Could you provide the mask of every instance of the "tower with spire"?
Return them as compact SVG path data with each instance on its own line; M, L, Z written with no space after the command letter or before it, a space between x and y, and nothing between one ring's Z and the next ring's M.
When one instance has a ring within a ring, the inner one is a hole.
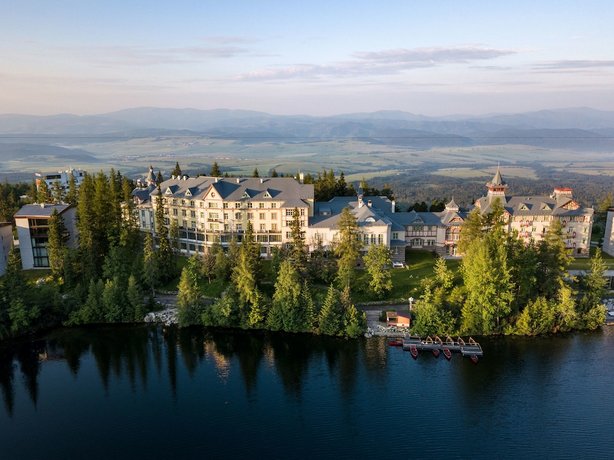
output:
M508 187L507 183L503 179L500 171L500 167L498 164L496 172L492 180L486 184L488 191L487 196L491 202L492 199L497 197L502 199L502 201L505 201L506 192Z

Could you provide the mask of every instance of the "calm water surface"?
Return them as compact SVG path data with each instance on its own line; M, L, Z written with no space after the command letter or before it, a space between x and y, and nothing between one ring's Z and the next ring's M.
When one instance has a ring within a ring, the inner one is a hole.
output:
M423 353L416 361L400 349L387 347L384 339L348 341L317 337L203 330L164 331L144 326L59 330L38 341L0 347L0 459L250 458L614 458L614 327L595 333L536 339L507 338L482 341L486 355L477 366L455 354L451 362Z

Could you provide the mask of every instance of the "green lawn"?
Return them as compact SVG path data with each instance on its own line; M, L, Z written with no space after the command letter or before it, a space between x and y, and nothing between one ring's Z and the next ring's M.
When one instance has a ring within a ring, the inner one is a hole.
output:
M570 270L589 270L591 263L591 258L577 258L572 261L570 266ZM602 257L608 269L614 269L614 257L611 256L602 252ZM591 256L593 256L595 252L595 248L591 248Z
M433 275L433 268L437 257L434 253L425 251L408 251L406 255L406 267L392 269L392 274L393 288L390 294L386 300L401 300L406 301L410 296L417 299L421 295L420 287L420 283L423 278ZM368 273L364 270L358 270L359 288L354 291L354 301L359 303L378 300L368 291ZM457 272L461 260L446 260L448 266L452 271Z

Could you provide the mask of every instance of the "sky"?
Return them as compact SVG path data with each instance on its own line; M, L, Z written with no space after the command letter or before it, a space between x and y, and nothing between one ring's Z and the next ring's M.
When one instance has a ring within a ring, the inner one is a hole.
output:
M178 0L170 1L142 0L0 0L0 112L42 115L61 113L94 114L141 106L210 109L221 108L255 110L278 114L325 115L383 110L400 110L427 115L507 113L580 106L614 111L614 1L533 0L529 1L413 0L328 1L312 0Z

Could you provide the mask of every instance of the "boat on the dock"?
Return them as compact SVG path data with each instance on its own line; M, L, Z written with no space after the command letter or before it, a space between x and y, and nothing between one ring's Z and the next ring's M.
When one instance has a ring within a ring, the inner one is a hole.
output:
M433 348L432 353L436 358L439 357L440 353L440 350L438 349L434 349Z
M388 345L394 347L402 347L403 345L403 340L401 339L393 339L388 341Z
M416 345L412 344L411 344L409 348L410 353L413 359L417 359L419 353L417 348Z
M470 358L473 363L476 364L478 363L479 359L477 355L471 355Z
M444 356L447 360L451 360L452 355L450 350L447 348L443 348L443 352Z

